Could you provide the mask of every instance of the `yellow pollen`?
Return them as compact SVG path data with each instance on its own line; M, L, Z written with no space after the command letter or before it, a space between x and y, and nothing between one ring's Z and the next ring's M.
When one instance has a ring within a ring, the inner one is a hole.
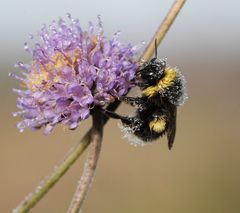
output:
M29 74L28 77L26 84L27 87L33 91L35 91L37 87L38 87L43 84L42 83L47 81L48 77L48 72L44 70L41 69L40 73L35 71Z
M49 88L52 84L53 83L57 83L61 80L60 79L62 68L67 67L71 67L74 73L75 68L77 65L77 60L80 56L80 52L77 48L71 55L64 55L63 53L59 52L54 53L51 57L49 62L45 64L41 64L36 61L33 61L32 66L32 71L28 76L27 80L26 85L30 90L34 91L38 88L40 87L44 90ZM52 82L49 82L49 73L51 73L54 75L53 80Z
M97 44L97 36L92 36L91 39L91 43L93 46L94 48Z
M60 81L60 76L56 75L53 80L56 84L57 83Z
M51 63L51 62L47 64L48 66L48 68L58 69L64 67L64 66L68 66L70 65L71 67L70 59L59 52L55 53L51 58L51 61L54 63Z

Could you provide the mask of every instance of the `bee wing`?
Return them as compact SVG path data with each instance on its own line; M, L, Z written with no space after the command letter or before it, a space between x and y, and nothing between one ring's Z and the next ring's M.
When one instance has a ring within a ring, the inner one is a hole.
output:
M177 108L178 107L174 106L171 111L172 111L170 116L167 132L168 145L169 151L172 147L174 142L176 131L176 120L177 112Z

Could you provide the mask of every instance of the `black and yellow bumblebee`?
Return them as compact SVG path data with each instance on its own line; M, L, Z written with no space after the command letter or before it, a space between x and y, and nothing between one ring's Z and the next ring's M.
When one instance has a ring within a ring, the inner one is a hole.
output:
M120 97L119 100L137 108L134 116L122 116L113 112L105 110L104 113L108 116L115 119L120 119L123 125L123 130L135 136L143 142L152 142L167 133L168 145L169 149L171 149L174 141L176 130L176 125L177 107L183 104L186 97L185 86L185 79L178 69L167 66L166 59L158 59L157 56L156 44L155 47L155 57L150 60L150 62L143 63L136 73L135 83L141 90L141 97Z

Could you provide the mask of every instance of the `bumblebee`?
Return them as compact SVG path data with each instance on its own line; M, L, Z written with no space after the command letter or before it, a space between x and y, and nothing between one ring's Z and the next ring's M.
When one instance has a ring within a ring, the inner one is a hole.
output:
M122 129L126 132L132 134L131 139L133 135L144 142L151 142L166 134L167 136L169 149L171 149L174 142L176 131L176 125L177 107L183 104L186 97L185 88L185 79L178 69L167 66L166 59L157 59L156 43L155 46L155 57L150 60L150 62L145 63L137 70L136 75L135 82L141 91L141 97L128 97L124 96L119 98L119 100L136 108L135 116L123 116L111 111L104 110L105 115L115 119L120 119L122 123Z

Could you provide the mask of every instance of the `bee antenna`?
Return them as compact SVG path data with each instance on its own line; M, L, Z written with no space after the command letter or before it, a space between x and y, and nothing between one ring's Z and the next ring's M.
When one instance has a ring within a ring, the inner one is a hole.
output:
M157 58L157 39L155 39L155 58Z

